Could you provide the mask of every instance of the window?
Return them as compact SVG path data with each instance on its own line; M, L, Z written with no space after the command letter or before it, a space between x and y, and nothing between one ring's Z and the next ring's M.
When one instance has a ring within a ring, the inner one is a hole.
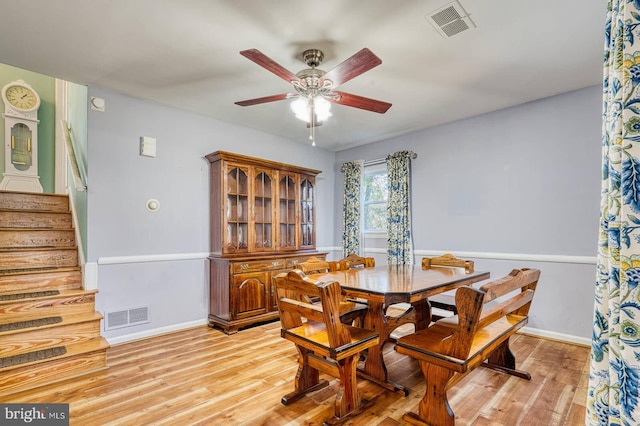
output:
M386 233L387 227L388 180L386 163L384 163L367 166L365 165L363 173L363 194L362 201L364 224L364 233Z

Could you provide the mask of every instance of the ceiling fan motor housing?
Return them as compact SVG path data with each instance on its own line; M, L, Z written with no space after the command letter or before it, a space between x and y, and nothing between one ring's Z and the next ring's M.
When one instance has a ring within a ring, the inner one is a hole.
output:
M314 68L320 65L324 59L324 55L322 51L317 49L308 49L303 52L303 60L309 67Z

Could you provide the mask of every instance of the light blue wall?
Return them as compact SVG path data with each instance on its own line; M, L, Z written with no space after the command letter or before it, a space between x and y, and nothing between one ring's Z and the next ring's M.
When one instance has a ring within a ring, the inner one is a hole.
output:
M107 312L149 305L151 323L104 333L109 338L161 331L185 324L205 322L208 306L208 279L205 259L135 261L138 256L208 253L208 165L203 156L218 149L324 170L318 180L318 247L338 247L341 243L342 174L338 170L341 163L355 159L376 159L406 148L419 154L413 165L413 204L415 249L419 251L438 251L592 257L596 253L600 168L600 88L594 87L459 121L336 154L215 120L92 87L88 94L106 99L106 113L89 111L88 260L97 264L98 309ZM543 274L531 314L530 327L586 339L590 338L595 265L568 262L499 260L478 257L476 265L498 277L517 267L539 267ZM139 136L157 138L157 158L139 157ZM157 214L148 212L144 206L148 198L157 198L162 206ZM385 257L375 252L379 262Z
M148 305L152 323L106 332L108 338L205 320L208 313L208 275L205 259L137 262L136 257L185 255L209 253L209 163L202 157L218 149L321 170L316 182L318 201L318 246L329 246L333 244L332 232L334 228L333 193L335 186L334 153L186 112L90 87L88 95L105 98L106 112L89 111L88 124L89 189L88 194L88 262L97 262L98 310L108 312ZM157 158L139 156L139 139L142 135L157 139ZM159 200L161 208L153 214L145 209L145 203L151 197Z
M598 227L601 161L601 87L593 87L462 120L369 145L339 152L336 156L336 164L358 159L382 159L389 153L406 149L416 152L419 157L412 162L412 202L414 246L417 251L436 251L575 256L595 257ZM476 259L476 268L490 270L494 278L505 274L515 267L539 267L542 271L541 281L533 305L531 327L589 338L591 330L595 265L571 263L503 261ZM337 174L335 205L341 206L343 176ZM337 226L334 237L337 244L341 241L341 211L336 207L335 218Z

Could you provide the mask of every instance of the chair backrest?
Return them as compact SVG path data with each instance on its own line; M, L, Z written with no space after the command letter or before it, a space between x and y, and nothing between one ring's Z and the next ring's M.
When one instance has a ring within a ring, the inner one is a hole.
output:
M288 272L277 275L274 280L276 288L277 302L282 328L288 330L303 325L303 318L323 324L327 332L329 348L338 348L351 342L351 335L349 329L341 322L339 308L342 297L340 284L335 281L323 283L306 277L304 273L298 270L293 270ZM319 298L320 303L316 304L309 302L314 298Z
M509 314L527 317L540 274L540 270L524 268L513 270L506 276L485 284L478 289L471 287L462 287L456 290L456 305L458 312L457 329L452 338L446 342L445 353L454 357L462 359L467 357L471 348L471 344L477 331L497 320ZM451 317L435 322L446 323L452 321Z
M297 264L295 268L300 270L306 274L321 273L332 272L337 270L338 268L337 262L333 262L320 259L316 257L311 257L305 261Z
M465 272L470 273L474 271L474 261L462 259L448 253L441 256L429 258L430 257L424 257L422 260L422 269L429 269L435 266L463 268L465 269Z
M363 268L375 267L375 258L371 257L362 257L353 253L338 261L339 267L342 270L346 269Z

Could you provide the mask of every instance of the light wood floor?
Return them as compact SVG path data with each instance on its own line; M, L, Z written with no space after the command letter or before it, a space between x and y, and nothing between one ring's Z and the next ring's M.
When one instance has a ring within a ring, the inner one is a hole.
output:
M319 425L332 414L336 385L335 378L330 386L285 407L280 402L281 396L292 390L297 365L294 345L280 337L279 321L241 331L231 336L205 326L115 346L108 350L109 371L92 377L74 380L6 398L1 402L48 403L70 403L71 425L301 425ZM450 403L456 415L456 425L492 425L583 425L588 375L588 348L518 334L511 342L519 367L532 373L531 382L479 367L449 391ZM374 406L347 424L354 425L404 425L401 417L407 410L415 410L426 386L416 361L394 352L392 344L387 344L385 354L390 378L412 388L407 397L384 390L372 383L361 380L358 385L365 399L376 398Z

